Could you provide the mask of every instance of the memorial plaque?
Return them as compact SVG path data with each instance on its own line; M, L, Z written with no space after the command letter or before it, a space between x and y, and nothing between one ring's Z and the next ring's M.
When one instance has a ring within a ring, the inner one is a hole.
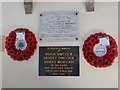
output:
M46 12L40 14L40 24L39 35L39 39L42 40L78 40L78 32L79 34L78 30L79 32L78 27L78 12L72 11L67 11L65 12L48 12L44 13Z
M79 76L79 46L49 46L47 47L39 47L39 76Z

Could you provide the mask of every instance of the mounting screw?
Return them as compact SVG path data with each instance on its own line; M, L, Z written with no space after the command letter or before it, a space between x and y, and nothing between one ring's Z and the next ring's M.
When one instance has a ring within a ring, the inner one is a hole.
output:
M42 16L42 14L39 15Z
M75 39L78 40L78 38Z

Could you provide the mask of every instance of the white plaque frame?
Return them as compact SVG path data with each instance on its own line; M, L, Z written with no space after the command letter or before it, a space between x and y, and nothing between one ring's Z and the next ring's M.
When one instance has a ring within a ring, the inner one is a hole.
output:
M40 27L39 30L39 40L43 40L43 41L45 40L49 41L47 40L78 40L79 36L78 33L79 35L79 30L78 26L79 16L78 17L79 13L76 11L55 11L53 12L42 12L40 13L40 17L39 22L40 20L39 27Z

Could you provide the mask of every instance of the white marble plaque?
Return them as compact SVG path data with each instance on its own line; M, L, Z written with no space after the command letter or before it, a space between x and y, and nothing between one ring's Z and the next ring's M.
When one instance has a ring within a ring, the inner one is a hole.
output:
M78 40L78 33L79 35L78 28L78 12L74 11L66 11L64 12L48 12L40 13L40 22L39 35L39 39L42 40Z

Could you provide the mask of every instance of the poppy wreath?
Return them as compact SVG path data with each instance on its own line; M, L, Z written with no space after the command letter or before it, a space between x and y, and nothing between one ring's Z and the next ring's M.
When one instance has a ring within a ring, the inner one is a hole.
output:
M29 29L23 28L18 28L10 32L8 36L6 38L5 43L5 47L8 55L14 60L21 61L28 60L30 58L32 58L30 57L34 54L36 47L37 49L37 43L36 38L33 32L32 33ZM24 30L25 34L25 38L27 45L26 49L22 51L17 49L16 48L15 44L16 40L16 31L18 31L19 30Z
M91 34L84 42L82 50L83 52L84 57L88 63L92 66L96 67L103 68L110 66L113 64L114 60L118 55L117 46L115 39L114 39L109 35L106 34L106 33L98 32L100 33ZM99 37L105 37L106 36L110 37L109 38L110 45L108 46L106 46L107 53L103 56L101 57L96 56L94 52L94 46L99 43Z

